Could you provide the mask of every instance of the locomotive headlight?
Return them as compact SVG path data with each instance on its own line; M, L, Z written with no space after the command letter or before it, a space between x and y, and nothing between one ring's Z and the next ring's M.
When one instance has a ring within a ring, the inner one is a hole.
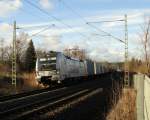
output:
M58 74L59 74L59 71L55 72Z

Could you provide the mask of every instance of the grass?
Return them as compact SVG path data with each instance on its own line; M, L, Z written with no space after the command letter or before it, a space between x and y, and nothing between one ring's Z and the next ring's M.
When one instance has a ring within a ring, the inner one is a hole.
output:
M23 73L22 75L23 83L22 90L24 91L28 91L40 88L42 87L38 85L38 83L35 78L35 73L33 72L31 73Z
M33 90L42 88L42 87L38 85L37 81L35 79L35 74L34 72L32 73L26 73L18 74L17 77L17 85L16 92L19 93ZM0 72L0 94L2 95L6 95L13 94L14 88L11 84L11 77L10 73L8 76L5 72L5 75L4 73Z
M106 120L136 120L136 93L134 89L123 89L123 93L122 95L117 103L118 104L113 105L112 109L108 114Z

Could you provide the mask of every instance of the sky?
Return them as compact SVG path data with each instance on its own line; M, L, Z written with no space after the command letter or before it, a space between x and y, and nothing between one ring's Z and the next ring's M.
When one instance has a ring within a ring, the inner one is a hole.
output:
M142 32L141 25L142 27L146 19L150 17L150 0L31 0L0 0L0 39L5 39L5 44L12 44L13 22L16 21L17 25L20 29L17 29L17 36L19 36L22 32L26 33L30 36L29 39L33 38L32 39L37 50L38 49L51 50L62 51L67 48L73 48L74 46L78 46L86 51L88 56L92 59L98 61L111 61L109 62L124 61L124 44L113 38L109 36L105 33L101 31L107 32L116 37L124 41L124 33L125 25L124 21L116 21L117 20L124 20L124 15L127 14L128 30L129 52L129 58L134 57L138 58L142 56L142 48L141 41L139 36ZM115 21L117 22L101 22L103 21ZM40 33L34 36L37 32L41 32Z

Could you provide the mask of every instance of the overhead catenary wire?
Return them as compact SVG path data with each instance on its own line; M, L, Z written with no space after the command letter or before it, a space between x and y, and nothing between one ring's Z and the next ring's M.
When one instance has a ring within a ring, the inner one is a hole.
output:
M76 14L84 23L85 24L89 26L90 27L92 27L87 24L85 23L89 22L81 15L75 10L71 7L63 0L57 0L60 2L69 10L73 12L72 13Z
M123 43L126 43L124 41L118 38L107 32L102 30L95 26L88 23L87 24L91 26L97 30L104 33L109 36Z
M72 26L69 25L64 22L60 19L56 17L55 16L50 14L46 11L40 8L40 7L28 0L24 0L24 1L32 6L40 11L46 15L50 18L52 18L58 22L62 24L72 30L73 30ZM78 31L77 31L80 35L81 36L87 38L87 36Z
M60 2L67 8L70 10L79 17L81 18L79 19L81 19L86 23L91 23L89 22L81 15L75 10L71 7L63 0L57 0ZM120 21L120 22L125 20L123 19L117 19L115 20L109 20L103 21L93 22L96 23L109 22L115 22Z
M46 31L47 30L51 28L49 27L54 27L55 25L56 24L52 24L52 26L49 26L35 33L29 36L31 37L35 36L41 33Z
M125 20L123 19L118 19L114 20L107 20L101 21L89 22L87 23L98 23L111 22L119 22L120 21L121 22Z
M79 19L81 19L89 26L96 29L97 30L104 33L108 36L109 36L115 39L121 41L119 42L126 43L124 41L114 36L110 33L106 32L105 31L98 28L90 24L92 22L87 22L87 20L85 19L77 12L67 4L65 4L67 3L63 1L65 0L57 0L59 1L66 7L78 16L81 18ZM123 19L119 19L117 20L103 21L95 22L93 23L107 22L115 22L119 21L120 21L120 22L125 20ZM105 35L101 35L104 36L105 36Z
M43 19L43 17L39 16L36 15L31 12L29 12L23 9L24 8L19 8L21 11L32 16L36 16L35 17ZM38 27L45 26L47 25L40 25L38 26L32 26L28 27L30 26L26 27L22 27L16 26L16 29L28 29L34 27ZM2 20L0 20L0 23L6 23L11 26L13 27L13 25ZM16 8L13 4L12 7Z
M28 36L28 39L32 39L32 37L34 37L38 35L43 32L44 32L48 30L52 27L55 27L55 24L51 24L53 25L46 27L39 31ZM19 27L19 29L20 29L20 28Z
M79 17L80 17L80 20L81 18L83 22L87 23L86 19L83 18L85 17L83 17L77 12L67 4L65 4L67 3L63 1L65 0L57 0L60 2L67 8L70 10Z
M49 22L49 24L37 25L32 24L34 25L26 25L28 26L24 25L25 26L21 25L18 25L20 29L34 29L41 28L51 25Z
M22 12L27 14L31 16L35 16L34 17L43 19L44 18L40 16L32 13L30 10L30 12L26 10L25 10L21 7L18 9L22 11ZM13 5L12 3L12 7L17 8Z
M31 12L27 11L22 8L20 8L21 11L25 13L31 15L29 16L33 16L37 18L44 19L44 18L38 15L34 14Z
M61 3L68 9L73 13L77 15L84 23L84 24L88 25L86 23L88 22L84 17L77 12L75 11L77 10L75 10L71 7L63 0L57 0ZM88 37L88 39L89 39L89 38Z

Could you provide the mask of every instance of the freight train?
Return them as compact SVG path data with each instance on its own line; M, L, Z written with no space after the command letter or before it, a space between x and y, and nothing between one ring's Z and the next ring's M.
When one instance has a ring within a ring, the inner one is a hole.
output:
M107 66L101 63L94 62L90 60L81 60L74 58L73 58L66 56L61 52L56 52L52 51L48 54L49 56L43 58L41 57L37 58L36 63L36 78L38 82L44 85L49 85L57 83L62 83L65 81L74 80L78 80L82 78L87 78L91 76L102 74L108 72L109 72L109 70Z

